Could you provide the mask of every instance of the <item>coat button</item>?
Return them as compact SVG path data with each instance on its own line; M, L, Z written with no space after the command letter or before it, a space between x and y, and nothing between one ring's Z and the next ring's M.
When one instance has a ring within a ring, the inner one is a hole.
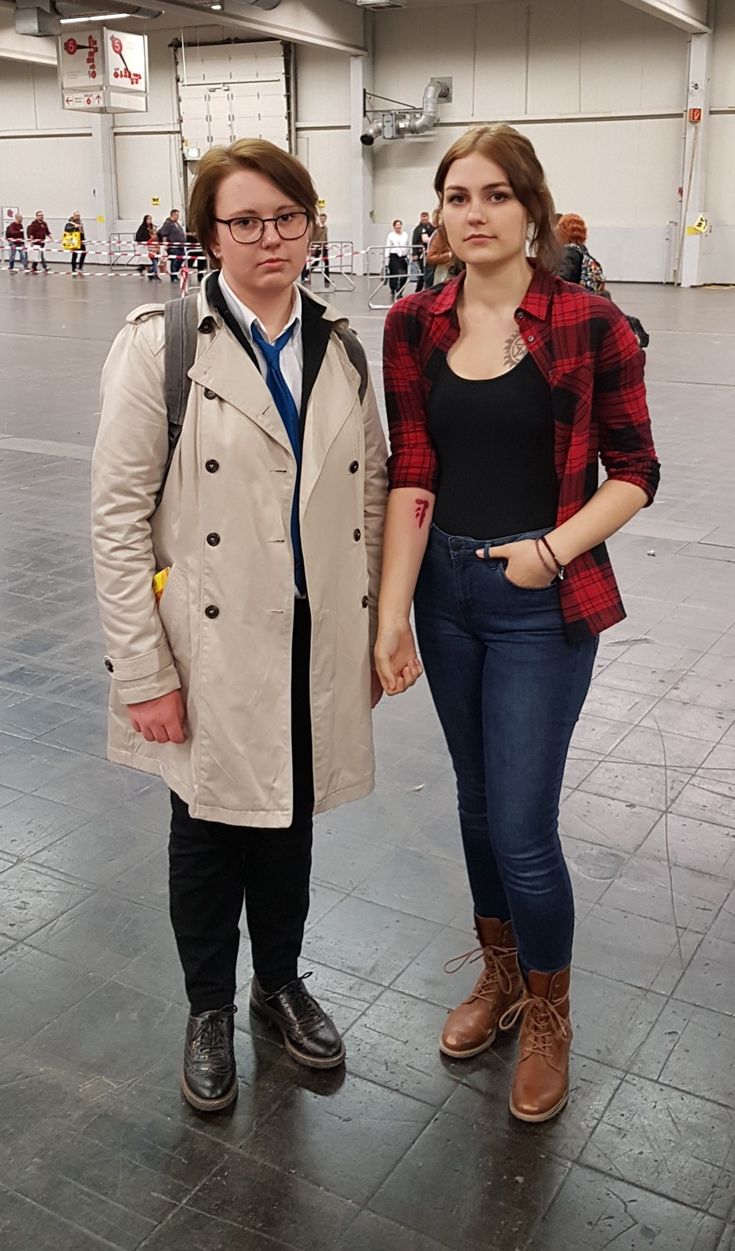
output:
M369 605L369 598L366 594L362 599L362 607L366 609Z
M216 547L220 542L220 535L214 532L207 535L207 543L212 547Z
M216 473L220 467L219 462L215 459L210 459L206 461L205 466L206 470L210 473Z
M105 667L109 673L114 673L114 666L111 660L107 657L104 657L104 663Z
M208 605L205 609L205 616L210 619L216 619L219 615L219 608L214 605Z
M349 465L349 472L352 474L356 474L359 468L359 463L356 459Z
M358 528L353 531L353 537L356 542L360 541L361 537L362 537L361 530Z
M211 334L215 328L215 322L213 318L208 316L201 321L199 328L200 331L205 334Z
M204 388L204 397L210 400L218 398L215 392L209 388Z

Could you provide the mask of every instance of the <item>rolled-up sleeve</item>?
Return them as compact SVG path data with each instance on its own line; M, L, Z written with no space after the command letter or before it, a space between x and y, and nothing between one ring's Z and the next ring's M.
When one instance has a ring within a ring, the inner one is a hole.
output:
M624 315L612 305L609 311L609 321L597 354L594 384L593 412L599 431L600 456L609 479L629 482L640 487L647 494L646 506L652 503L659 485L660 467L653 441L644 380L644 356Z
M420 325L408 302L403 308L398 303L389 313L385 324L383 350L383 372L391 456L388 462L389 489L408 487L436 492L438 479L437 453L429 433L426 416L426 401L428 390L419 352Z
M370 646L374 648L378 623L378 600L382 560L383 533L387 496L386 463L386 448L384 435L372 381L368 379L368 386L362 404L365 439L364 528L368 567L368 586L370 621Z

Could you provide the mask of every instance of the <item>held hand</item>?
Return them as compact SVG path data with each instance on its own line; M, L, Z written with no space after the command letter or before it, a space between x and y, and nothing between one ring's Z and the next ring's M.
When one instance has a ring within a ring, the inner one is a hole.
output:
M403 693L416 682L423 672L423 668L417 657L413 634L409 621L387 625L380 625L375 650L375 661L377 672L384 691L389 695Z
M133 729L142 735L146 741L162 743L182 743L186 741L186 718L184 704L180 690L175 690L159 698L128 705L127 710Z
M375 668L371 666L371 709L375 709L383 695L383 689L381 681Z
M512 543L489 548L490 559L504 559L508 562L505 571L506 578L518 587L528 589L540 589L550 585L555 580L543 563L539 554L534 540L522 540ZM485 552L482 548L475 551L480 560L485 558Z

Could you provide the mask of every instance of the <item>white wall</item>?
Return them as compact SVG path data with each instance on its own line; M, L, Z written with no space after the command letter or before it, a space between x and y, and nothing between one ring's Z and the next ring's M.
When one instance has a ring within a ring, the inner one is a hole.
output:
M429 76L453 77L453 103L440 105L440 125L425 138L378 143L372 148L375 170L372 239L379 244L395 215L415 223L421 210L434 207L433 176L439 159L451 142L473 124L503 120L518 126L535 144L560 211L578 211L589 221L591 242L611 279L663 281L671 267L670 222L678 220L689 38L683 31L618 0L500 0L496 3L455 4L437 8L388 10L375 16L374 92L418 106ZM347 204L349 59L300 47L297 51L299 153L308 159L326 200L341 208ZM709 207L715 228L705 245L707 278L735 280L735 0L718 0L712 107L732 110L711 119Z
M349 57L331 50L309 46L300 46L296 52L296 68L297 154L310 171L320 197L326 200L330 239L337 241L352 238L350 191L350 168L351 162Z
M519 126L535 143L560 210L581 212L589 221L591 242L611 279L662 280L666 268L668 222L678 217L688 38L682 31L617 0L499 0L494 3L454 3L445 7L388 10L374 14L374 88L377 93L418 105L429 76L452 75L455 100L440 107L440 125L425 138L374 145L373 241L379 243L396 214L413 223L422 209L433 207L432 179L440 155L471 124L505 119ZM54 225L76 206L93 222L96 209L91 195L94 149L88 117L61 111L55 68L3 59L0 29L0 183L3 202L20 202L26 215L43 206ZM178 32L163 29L149 34L150 88L148 113L115 116L118 229L134 229L157 195L162 217L173 204L183 204L178 143L178 121L171 38ZM350 180L354 155L350 129L349 53L303 43L296 50L297 153L306 161L327 207L331 238L351 237ZM706 206L714 229L704 242L704 276L711 281L735 280L735 0L717 0ZM211 25L186 30L187 40L214 41L230 33Z
M379 93L418 103L429 75L454 77L454 102L440 108L441 124L426 140L376 144L375 221L378 235L396 215L413 222L422 208L433 207L432 175L443 152L470 124L500 120L512 121L534 143L560 211L579 211L590 225L590 244L611 279L662 281L666 274L668 220L677 216L683 105L687 57L687 37L680 31L615 0L557 0L553 3L518 4L509 2L459 6L431 12L431 20L417 27L411 10L392 10L376 27L375 89ZM403 51L409 44L413 51L408 65Z
M716 15L717 20L713 64L710 125L707 162L708 170L706 204L712 231L703 241L703 280L710 282L735 282L735 0L718 0Z

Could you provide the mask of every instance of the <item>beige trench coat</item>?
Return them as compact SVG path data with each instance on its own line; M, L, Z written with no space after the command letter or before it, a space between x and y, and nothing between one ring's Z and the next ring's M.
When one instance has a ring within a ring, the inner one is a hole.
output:
M112 680L108 755L112 761L156 774L188 804L193 817L240 825L281 828L290 824L292 811L290 680L294 592L290 518L296 463L283 422L261 374L207 300L203 287L199 299L199 334L187 412L159 508L154 507L165 467L168 443L164 393L164 307L150 304L132 312L110 351L102 376L102 413L93 460L92 524L95 576ZM375 633L383 520L387 497L386 448L372 384L360 404L358 375L337 335L332 333L308 403L303 442L300 511L301 534L312 621L311 678L315 809L318 813L371 792L374 782L369 660ZM149 743L131 729L125 705L160 696L181 687L187 705L188 737L183 745ZM152 590L153 572L171 566L171 575L158 606ZM336 322L340 315L324 304L323 318Z

